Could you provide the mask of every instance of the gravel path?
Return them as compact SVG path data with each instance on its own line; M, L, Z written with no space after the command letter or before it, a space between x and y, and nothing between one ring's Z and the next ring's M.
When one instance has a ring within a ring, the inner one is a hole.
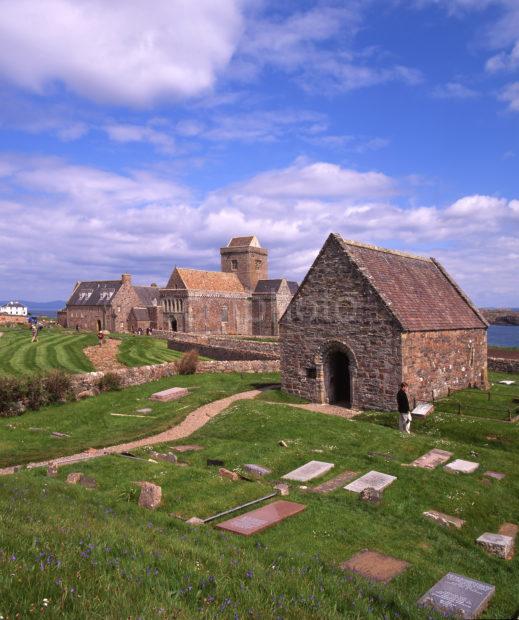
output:
M99 449L92 449L72 455L29 464L27 465L28 469L47 466L51 463L58 465L65 465L83 461L109 454L115 454L128 451L145 446L186 438L204 425L211 419L226 409L237 400L253 399L260 394L261 390L252 390L233 395L204 405L193 411L179 424L161 433L135 441ZM0 469L0 475L7 475L12 474L19 470L21 466L15 466Z
M114 370L125 368L127 368L117 360L117 355L121 340L115 339L109 339L105 337L104 341L102 346L97 345L86 347L84 350L85 355L90 359L96 371L110 372Z
M262 401L268 404L277 405L281 404L314 412L350 419L354 417L360 413L360 411L339 406L327 404L310 403L306 404L283 403L271 401Z

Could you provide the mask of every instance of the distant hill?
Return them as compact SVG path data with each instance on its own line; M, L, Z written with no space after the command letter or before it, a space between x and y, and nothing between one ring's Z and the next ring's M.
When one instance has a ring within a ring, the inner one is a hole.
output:
M504 309L494 309L482 308L481 312L485 318L490 324L497 325L519 325L519 310L514 308Z

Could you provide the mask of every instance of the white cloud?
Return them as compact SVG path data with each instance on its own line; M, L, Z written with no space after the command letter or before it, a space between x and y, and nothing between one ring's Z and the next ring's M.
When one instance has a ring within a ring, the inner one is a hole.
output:
M500 99L505 102L509 104L509 109L513 111L519 112L519 82L511 83L504 87L499 96Z
M77 166L56 158L31 158L0 156L1 195L0 241L5 259L0 263L0 277L5 295L53 298L67 295L76 279L111 278L129 270L138 282L165 282L174 264L219 269L218 249L233 235L256 233L265 247L271 248L271 272L274 277L284 275L301 280L328 233L337 230L345 237L439 257L477 300L491 299L492 303L517 304L517 261L511 258L519 254L519 201L484 195L465 196L447 206L410 206L396 193L400 182L380 172L351 170L332 163L299 160L286 168L268 171L197 198L187 188L169 179L141 170L116 173L86 166Z
M435 88L433 92L433 96L440 99L469 99L477 97L478 93L474 90L458 82L449 82Z
M152 4L140 0L21 0L0 0L0 74L19 86L33 92L43 93L57 83L93 101L146 106L161 98L184 98L200 94L213 86L218 75L228 64L236 48L242 30L241 0L174 0L154 0Z
M143 125L116 123L105 125L104 129L111 140L122 143L130 143L134 142L149 143L158 148L161 152L169 154L174 153L174 142L172 137L165 132L159 131L151 127Z

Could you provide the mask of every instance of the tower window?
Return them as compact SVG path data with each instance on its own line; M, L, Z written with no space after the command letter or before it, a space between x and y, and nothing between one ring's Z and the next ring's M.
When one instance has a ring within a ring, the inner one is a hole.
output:
M222 309L222 322L228 322L228 308L227 306L223 306Z
M262 266L262 261L260 260L256 260L255 263L256 270L260 270Z
M238 261L236 260L231 260L231 269L235 271L238 270Z

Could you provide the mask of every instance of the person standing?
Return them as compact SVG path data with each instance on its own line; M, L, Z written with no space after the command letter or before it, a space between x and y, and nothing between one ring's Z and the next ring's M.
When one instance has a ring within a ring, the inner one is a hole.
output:
M410 429L412 416L410 410L409 400L408 393L408 384L403 381L397 394L397 402L399 414L399 430L405 433L410 434Z
M31 329L32 337L31 342L38 342L38 331L39 333L38 325L36 322L32 322L31 325Z
M103 345L104 335L103 331L101 330L99 330L98 334L97 334L99 346L101 346Z

